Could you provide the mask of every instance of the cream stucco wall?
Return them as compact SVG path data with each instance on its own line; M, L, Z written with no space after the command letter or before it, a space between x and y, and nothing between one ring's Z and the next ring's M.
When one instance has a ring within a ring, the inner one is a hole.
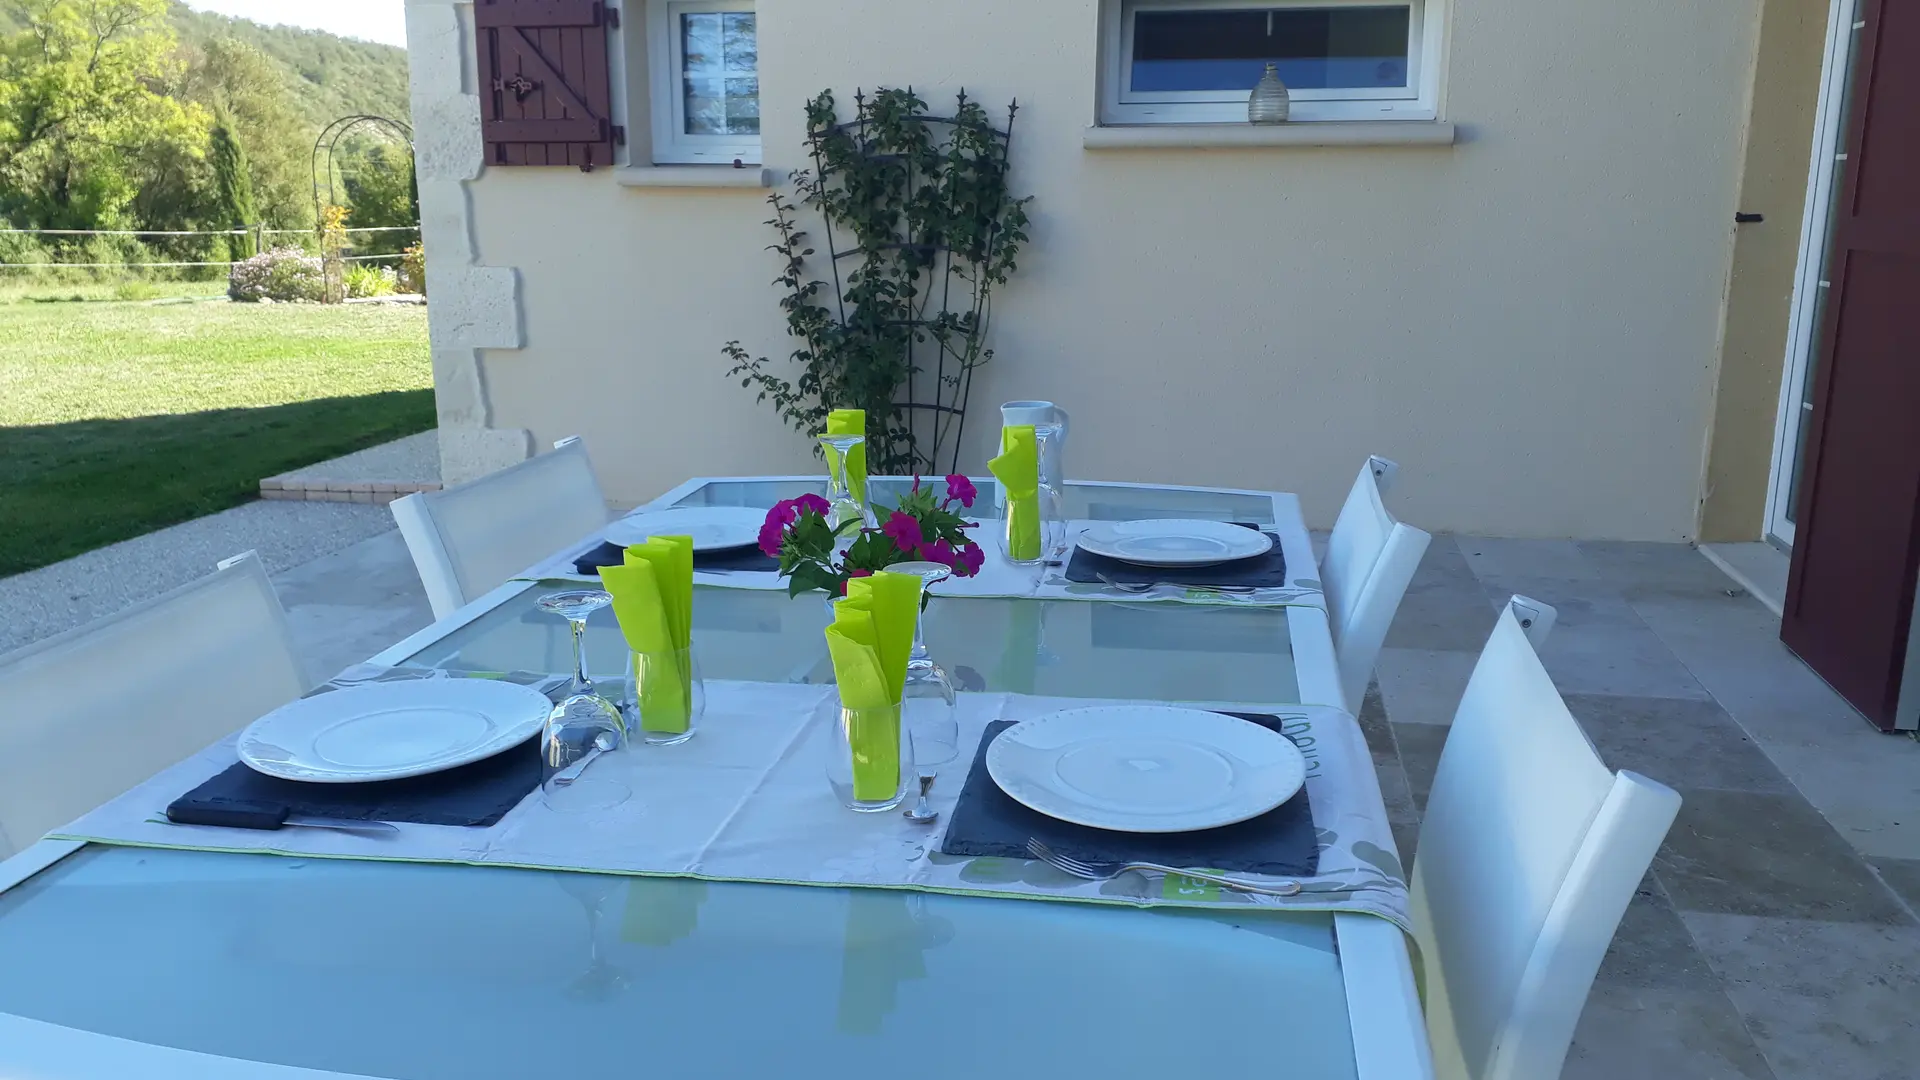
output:
M1089 0L759 0L765 158L777 177L803 163L801 101L817 90L911 84L938 106L959 87L993 105L1019 97L1014 186L1035 196L1033 242L995 308L996 359L975 384L967 458L977 469L992 433L992 406L1010 397L1055 398L1074 411L1073 475L1300 490L1315 523L1326 524L1365 453L1383 453L1403 463L1395 509L1426 528L1515 535L1681 539L1696 533L1758 12L1755 0L1453 0L1443 117L1461 126L1456 147L1088 151L1082 138L1095 112L1098 2ZM531 432L533 445L584 432L611 496L637 502L691 475L809 469L808 447L724 374L720 344L735 337L759 353L785 355L762 191L620 187L610 170L491 168L422 202L465 200L473 247L463 260L516 273L519 342L490 342L468 356L488 429ZM416 72L415 105L446 90L446 78ZM637 43L641 0L626 0L626 40Z

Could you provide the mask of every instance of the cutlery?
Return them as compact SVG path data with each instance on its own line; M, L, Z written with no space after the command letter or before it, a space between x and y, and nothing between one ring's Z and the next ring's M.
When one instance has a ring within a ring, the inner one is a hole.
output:
M1033 856L1070 875L1088 880L1104 881L1130 870L1150 871L1168 875L1177 875L1239 891L1270 896L1295 896L1303 890L1299 882L1285 882L1275 885L1258 884L1201 871L1142 862L1092 862L1075 859L1058 854L1038 839L1030 838L1026 847Z
M567 786L577 780L589 765L601 754L615 748L612 733L604 731L595 736L594 746L582 757L553 775L550 782L556 786Z
M288 807L261 803L215 803L209 802L177 803L166 809L165 816L171 824L240 828L269 831L285 827L318 828L376 837L390 837L400 833L395 825L386 822L291 814Z
M902 812L904 817L917 824L930 824L938 819L939 813L930 808L928 795L935 780L935 775L924 774L919 777L919 790L918 797L913 807Z
M1172 583L1126 583L1117 581L1104 573L1096 571L1096 577L1110 588L1128 594L1143 594L1149 592L1163 584L1167 584L1171 587L1230 594L1250 594L1258 590L1251 586L1209 585L1182 586Z

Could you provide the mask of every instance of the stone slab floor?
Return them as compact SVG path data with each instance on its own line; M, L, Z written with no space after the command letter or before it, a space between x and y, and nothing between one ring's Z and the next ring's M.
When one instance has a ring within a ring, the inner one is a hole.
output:
M1775 617L1687 545L1506 540L1436 536L1393 627L1361 715L1404 854L1416 849L1418 822L1454 708L1500 604L1516 591L1557 606L1560 617L1542 657L1572 709L1611 767L1636 770L1679 789L1685 801L1675 827L1627 914L1588 1003L1563 1078L1573 1080L1654 1077L1671 1080L1910 1080L1920 1068L1920 742L1875 732L1777 642ZM320 556L289 567L293 544L269 563L313 675L319 679L380 650L430 622L430 611L398 534L365 514L347 523ZM105 568L89 564L11 584L13 614L66 623L94 604L78 603ZM207 541L196 535L193 564L266 542L238 535Z

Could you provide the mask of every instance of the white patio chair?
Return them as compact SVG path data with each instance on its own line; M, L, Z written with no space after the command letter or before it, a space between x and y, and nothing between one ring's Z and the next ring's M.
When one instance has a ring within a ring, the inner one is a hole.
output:
M446 491L416 493L389 504L415 563L436 619L442 618L555 551L604 527L610 515L583 442L577 436L558 440L552 451Z
M1427 1022L1438 1076L1444 1080L1534 1080L1558 1076L1592 982L1622 916L1682 802L1673 790L1632 772L1610 773L1570 714L1533 649L1553 622L1553 608L1515 596L1497 623L1467 686L1440 760L1419 838L1411 886L1412 914L1423 965Z
M0 859L308 690L309 685L281 604L257 556L250 552L221 562L215 573L109 617L0 656Z
M1357 713L1390 626L1431 538L1430 534L1395 520L1385 509L1380 494L1398 472L1397 463L1374 455L1360 472L1330 534L1320 572L1346 707Z

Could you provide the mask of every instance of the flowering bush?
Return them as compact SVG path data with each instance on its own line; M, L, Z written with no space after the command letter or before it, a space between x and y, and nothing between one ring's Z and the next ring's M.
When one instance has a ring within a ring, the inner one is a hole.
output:
M957 577L976 575L984 561L983 551L964 532L972 525L952 508L971 508L978 492L964 475L947 476L944 497L916 479L912 490L887 512L879 529L866 527L856 518L834 526L828 525L829 503L818 495L810 494L776 504L768 513L759 534L760 550L780 560L780 573L788 578L789 596L816 588L833 595L843 595L849 578L866 576L905 561L930 561L950 566ZM840 537L857 528L858 533L842 555L835 556Z
M269 250L234 264L230 270L228 295L232 300L250 302L263 300L282 301L319 301L325 297L325 284L321 260L297 248L284 247Z
M425 257L423 247L419 244L415 244L403 250L398 272L398 284L400 291L424 296L426 291L425 276Z

